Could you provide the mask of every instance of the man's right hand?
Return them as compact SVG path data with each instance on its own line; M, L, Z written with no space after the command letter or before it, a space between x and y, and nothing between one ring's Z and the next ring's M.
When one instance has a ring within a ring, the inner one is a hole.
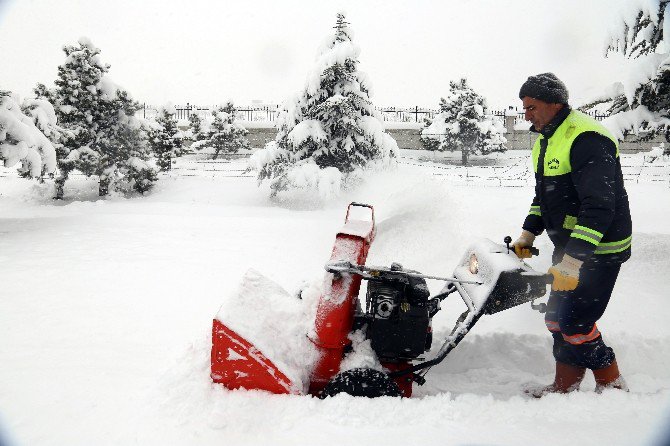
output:
M512 245L517 256L522 259L525 258L531 258L532 254L531 255L530 247L532 247L535 237L535 235L529 231L523 230L519 237Z

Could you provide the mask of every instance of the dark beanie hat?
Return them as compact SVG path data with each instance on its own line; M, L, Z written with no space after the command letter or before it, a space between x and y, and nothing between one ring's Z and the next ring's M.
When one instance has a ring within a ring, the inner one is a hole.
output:
M557 103L568 104L569 95L565 84L552 73L544 73L534 76L530 76L522 86L519 93L519 98L522 99L527 96L536 99L549 103Z

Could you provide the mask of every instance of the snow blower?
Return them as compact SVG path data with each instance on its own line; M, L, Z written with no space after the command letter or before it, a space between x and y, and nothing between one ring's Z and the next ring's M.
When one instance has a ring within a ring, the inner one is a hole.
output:
M305 313L300 307L299 300L273 285L267 285L259 275L251 275L237 294L241 296L237 306L224 303L213 323L211 359L211 379L229 388L259 389L275 393L310 394L324 398L342 393L358 396L411 396L413 383L422 385L430 368L444 360L483 315L496 313L529 302L533 308L543 312L543 304L535 305L533 301L544 296L551 276L537 272L516 256L510 246L511 238L506 236L504 246L484 239L469 247L451 277L430 276L406 269L396 262L389 267L366 266L365 261L375 234L374 208L368 204L352 203L348 207L344 226L337 234L317 308L313 329L301 335L290 330ZM432 319L440 310L440 303L452 293L458 293L467 307L432 359L423 357L432 347ZM381 367L360 367L341 370L343 359L352 347L352 335L361 332L376 355ZM285 321L285 329L271 329L260 316L269 306L276 312L273 319ZM437 295L430 296L426 279L445 281L445 286ZM368 281L364 307L358 299L362 279ZM367 211L367 220L349 218L354 208ZM305 354L304 344L308 344L314 354ZM269 294L279 296L266 302Z

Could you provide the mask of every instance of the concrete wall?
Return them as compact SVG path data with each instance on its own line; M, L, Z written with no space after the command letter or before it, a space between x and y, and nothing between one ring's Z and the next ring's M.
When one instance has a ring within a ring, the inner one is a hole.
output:
M249 141L252 148L261 148L268 142L274 139L276 135L277 131L274 127L266 128L261 127L255 128L247 128L248 131L247 138Z
M413 128L399 128L399 123L394 123L394 128L389 128L386 130L397 142L400 149L422 149L420 141L421 129L413 125ZM510 150L530 150L534 143L537 135L526 130L516 130L507 122L508 133L505 135L508 141L507 148ZM648 142L639 142L637 137L630 134L620 146L621 153L634 153L642 151L647 151L665 141L664 137L660 136ZM273 140L276 134L276 129L265 127L246 127L249 132L247 136L253 148L258 148L262 147L269 141Z
M385 130L397 141L399 148L421 149L420 138L421 129L411 128L393 128ZM253 148L261 148L268 142L274 139L277 132L275 128L271 127L253 127L249 126L246 127L248 131L247 138ZM240 123L244 126L246 123Z
M527 130L515 130L513 124L514 117L507 117L506 122L507 132L505 136L508 141L507 148L514 150L531 150L538 135ZM658 136L650 141L641 142L637 136L633 135L628 135L623 142L620 143L620 151L623 153L632 153L648 151L653 147L659 146L661 143L666 142L664 136Z
M420 140L421 129L412 129L392 128L385 131L395 139L397 143L399 148L404 149L423 149Z

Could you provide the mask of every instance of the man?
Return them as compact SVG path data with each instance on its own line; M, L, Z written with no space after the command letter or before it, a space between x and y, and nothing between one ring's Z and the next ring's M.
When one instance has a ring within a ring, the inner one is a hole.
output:
M613 350L605 344L596 324L606 309L622 263L630 257L632 227L627 194L624 187L617 142L608 130L589 116L571 109L568 103L568 92L564 84L551 72L530 76L520 89L526 120L532 123L531 131L539 133L532 154L536 182L534 198L521 235L513 245L518 257L528 257L535 238L545 230L555 247L550 272L554 277L545 318L546 325L554 337L553 353L556 361L556 374L553 384L527 391L537 397L550 393L565 393L578 389L587 368L592 370L597 384L596 391L600 392L605 388L627 389L618 367Z

